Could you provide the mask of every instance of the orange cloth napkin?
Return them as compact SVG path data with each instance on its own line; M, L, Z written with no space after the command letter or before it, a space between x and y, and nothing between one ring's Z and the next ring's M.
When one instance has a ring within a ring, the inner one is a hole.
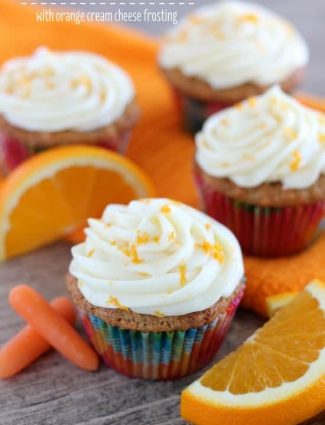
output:
M315 278L325 281L325 231L323 231L316 241L308 249L297 255L285 258L265 259L249 257L245 257L245 266L247 281L247 286L242 305L247 308L251 309L263 316L267 316L265 300L268 296L286 292L302 290L309 282Z
M128 156L141 166L152 178L158 190L158 196L165 196L179 200L194 206L198 206L198 200L192 177L192 163L194 152L193 138L182 131L180 121L171 91L158 69L156 62L158 42L128 28L90 24L77 25L72 23L36 23L34 6L21 6L11 0L0 0L0 62L19 55L30 54L37 47L43 45L59 50L82 49L96 52L109 58L123 67L132 75L138 95L138 100L142 110L142 119L134 132L128 153ZM325 278L324 252L325 248L325 236L308 251L295 259L265 260L246 258L248 282L244 305L261 314L265 314L265 296L276 293L300 289L313 277ZM305 102L315 107L315 100L308 98Z

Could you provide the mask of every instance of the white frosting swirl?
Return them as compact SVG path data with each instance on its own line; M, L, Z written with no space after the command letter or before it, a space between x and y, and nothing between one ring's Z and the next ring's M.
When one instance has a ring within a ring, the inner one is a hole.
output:
M241 187L255 187L265 182L282 182L284 188L301 189L307 188L316 182L320 175L325 173L325 115L321 113L306 107L290 96L281 91L279 87L275 86L259 97L249 99L233 107L213 115L206 121L202 130L196 137L197 152L196 157L198 163L203 170L211 176L220 177L227 177Z
M0 112L10 124L29 131L41 131L52 132L68 130L81 131L91 131L109 125L119 118L124 112L127 105L134 97L134 87L129 77L121 68L102 57L92 53L79 51L55 52L40 47L32 56L13 59L5 63L0 71Z
M307 45L299 33L287 21L261 6L239 1L229 1L203 7L185 18L175 29L171 31L163 44L159 58L161 66L167 69L174 68L179 68L185 76L197 77L207 82L215 89L222 89L237 86L247 82L251 82L262 85L270 85L281 82L290 76L293 72L307 63L309 55Z
M203 310L210 307L223 296L229 296L238 284L243 275L243 263L240 247L234 235L226 228L204 214L192 208L168 199L149 199L131 202L128 206L118 205L108 205L101 220L90 219L85 242L72 248L73 260L70 267L70 273L78 279L80 291L89 302L96 306L108 308L127 308L141 314L176 316Z

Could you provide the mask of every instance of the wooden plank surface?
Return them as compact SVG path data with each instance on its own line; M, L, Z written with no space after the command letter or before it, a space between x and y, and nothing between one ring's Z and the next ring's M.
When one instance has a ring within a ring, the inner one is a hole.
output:
M62 358L55 352L46 355L23 373L12 379L0 382L0 424L16 425L79 424L98 425L103 424L120 425L141 424L174 425L182 423L179 418L179 395L181 390L196 377L194 376L172 382L149 382L127 379L103 366L98 373L86 373L76 368ZM27 282L40 291L49 299L65 292L64 279L70 257L69 246L63 242L10 262L1 266L0 305L0 346L21 327L22 321L11 310L7 302L9 290L18 282ZM222 356L249 336L261 322L252 314L240 311L230 333L218 357Z
M179 417L179 395L182 389L194 379L196 375L172 382L157 382L153 383L125 378L103 366L98 373L87 373L79 370L64 360L55 352L46 355L23 373L10 380L0 382L0 425L68 425L72 424L105 425L185 425ZM66 243L59 243L52 246L0 266L0 345L17 332L23 323L10 309L7 302L9 290L17 283L26 282L42 292L48 299L65 293L64 278L70 260L69 247ZM272 7L289 18L299 26L310 44L312 53L311 62L304 87L315 94L325 95L324 72L325 67L324 40L325 4L324 0L277 0L269 1L265 0L260 2ZM261 320L251 313L239 311L227 338L217 358L221 357L237 346L261 324ZM161 33L163 26L149 24L144 29L154 33ZM324 419L312 421L314 425L324 425ZM179 8L180 12L184 12L186 7Z
M44 356L18 376L6 381L0 381L0 425L73 425L77 424L92 425L185 425L179 417L179 395L183 388L191 382L201 373L170 382L149 382L125 378L104 366L96 373L88 373L78 369L65 360L57 352L50 352ZM1 265L0 280L0 346L20 329L24 322L10 309L7 300L9 291L16 283L27 282L49 299L66 292L64 278L70 259L70 246L62 242ZM243 342L263 322L253 314L240 309L237 314L230 331L217 357L219 359ZM313 425L324 425L324 420L313 421Z

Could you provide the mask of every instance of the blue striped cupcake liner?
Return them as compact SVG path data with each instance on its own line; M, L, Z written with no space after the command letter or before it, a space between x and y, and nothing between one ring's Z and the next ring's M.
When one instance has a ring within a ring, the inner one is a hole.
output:
M242 290L230 303L220 315L210 323L198 328L191 328L185 331L176 330L171 332L145 332L134 330L124 329L111 325L100 318L94 315L81 312L81 320L91 343L107 365L119 372L130 377L157 380L169 380L182 377L196 371L208 364L217 352L226 334L243 294Z

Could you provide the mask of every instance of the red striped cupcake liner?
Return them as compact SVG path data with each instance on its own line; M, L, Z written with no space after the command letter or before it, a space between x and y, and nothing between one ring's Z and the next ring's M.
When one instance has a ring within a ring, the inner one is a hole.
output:
M171 380L185 376L199 370L211 361L220 347L243 295L243 289L236 296L230 300L228 305L222 313L210 323L198 328L191 328L185 331L161 332L144 332L119 328L112 326L95 315L80 312L82 324L92 344L107 365L122 374L132 378L139 378L151 380Z
M3 133L0 136L0 171L2 175L6 175L9 173L25 160L34 155L49 148L40 146L29 146L23 142L23 141ZM92 144L91 145L105 148L123 154L126 152L130 136L130 132L128 131L111 137Z
M203 207L207 214L219 221L233 231L239 242L244 253L250 255L266 257L273 257L290 255L298 253L308 246L315 236L322 220L325 214L325 200L316 201L312 203L294 206L274 207L266 207L255 205L242 201L231 198L215 189L206 182L197 174L196 179L201 195Z

